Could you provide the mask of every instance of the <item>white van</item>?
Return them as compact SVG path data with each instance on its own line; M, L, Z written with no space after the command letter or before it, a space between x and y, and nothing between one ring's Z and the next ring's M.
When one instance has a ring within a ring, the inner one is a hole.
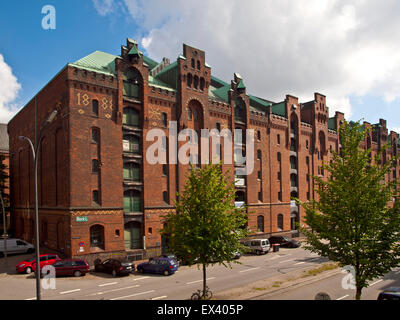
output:
M19 239L15 239L11 238L6 240L7 252L7 254L24 253L30 253L34 252L35 248L34 245L31 244L23 240ZM4 243L4 239L0 239L0 256L4 256L4 250L5 252Z
M250 240L246 240L242 243L249 249L249 252L254 253L258 255L265 254L269 252L270 248L270 244L268 239L248 239Z

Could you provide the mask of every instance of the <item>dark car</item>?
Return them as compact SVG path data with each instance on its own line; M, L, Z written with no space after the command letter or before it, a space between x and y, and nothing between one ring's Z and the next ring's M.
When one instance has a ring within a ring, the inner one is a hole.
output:
M90 267L85 260L79 259L67 259L63 260L60 260L51 265L55 268L55 276L59 276L72 275L76 277L83 276L90 271ZM44 271L42 269L42 276L44 275Z
M163 257L159 257L157 258L153 258L151 259L147 262L142 263L137 266L137 271L141 273L156 273L166 275L170 275L174 273L178 270L178 263L173 259Z
M99 272L108 273L115 277L115 276L126 275L130 274L130 273L134 272L135 268L135 265L131 262L122 262L118 260L114 259L108 259L104 261L103 262L99 261L95 264L95 272Z
M379 294L377 300L400 300L400 287L391 287L387 289L386 289Z
M169 253L165 253L167 254L163 254L156 258L168 258L174 260L178 265L178 267L180 263L175 254ZM155 259L153 258L155 257L148 259L150 260Z
M288 237L278 236L273 236L269 238L269 241L271 245L275 244L279 244L281 246L279 247L290 248L297 248L301 246L301 243L295 240L287 238Z

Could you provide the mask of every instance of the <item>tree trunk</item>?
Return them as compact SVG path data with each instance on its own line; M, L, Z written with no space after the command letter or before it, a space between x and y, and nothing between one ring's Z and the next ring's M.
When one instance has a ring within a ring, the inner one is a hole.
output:
M356 294L355 299L357 300L361 300L361 297L362 287L357 287L356 290Z
M206 294L206 266L203 262L203 297L202 295L203 300L205 300Z

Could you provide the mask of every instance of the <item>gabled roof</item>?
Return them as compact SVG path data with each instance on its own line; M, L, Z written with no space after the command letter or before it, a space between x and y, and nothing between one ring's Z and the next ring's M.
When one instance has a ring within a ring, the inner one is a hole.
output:
M175 61L163 69L158 73L154 76L154 78L160 80L169 86L174 89L177 89L177 82L178 78L177 65L178 67L177 61Z
M286 117L286 110L285 105L286 107L285 101L281 101L283 102L277 103L272 105L272 113L283 117Z

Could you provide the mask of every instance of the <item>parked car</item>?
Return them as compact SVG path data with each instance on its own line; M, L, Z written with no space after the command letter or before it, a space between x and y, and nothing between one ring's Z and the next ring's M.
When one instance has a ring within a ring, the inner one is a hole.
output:
M178 264L174 259L162 257L158 257L160 258L155 258L151 259L147 262L142 263L137 266L137 271L141 273L157 273L165 275L165 276L170 275L174 273L178 270Z
M36 270L36 259L34 258L30 258L21 262L16 265L16 269L17 273L26 273L28 274ZM42 268L46 265L51 265L55 263L56 261L61 260L56 254L42 254L39 256L40 264L40 268Z
M127 275L135 271L135 267L134 263L130 262L122 262L118 260L114 259L108 259L104 261L103 262L99 261L95 264L95 272L109 273L110 274L114 277L116 276Z
M281 246L279 247L290 248L297 248L301 246L301 243L293 239L290 239L286 237L280 236L273 236L269 238L269 241L271 245L275 244L279 244Z
M269 252L270 248L270 244L268 239L249 239L251 240L247 240L243 241L244 247L245 245L248 249L248 252L258 254L256 255L266 254Z
M234 259L238 259L243 255L238 251L236 251L233 256Z
M156 258L168 258L174 260L178 265L179 267L179 263L180 264L178 259L177 259L176 255L171 253L166 253L168 254L163 254ZM155 257L151 258L148 260L154 259L154 258Z
M400 287L391 287L387 289L386 289L379 294L377 300L400 300Z
M90 267L85 260L77 259L64 259L66 260L61 260L57 261L53 264L52 265L55 269L55 276L59 276L72 275L76 277L83 276L90 271ZM44 275L43 273L42 271L42 275Z
M19 239L15 239L11 238L13 239L6 239L7 254L26 253L33 253L35 250L35 246L23 240ZM4 239L0 239L0 256L4 256L5 249L4 244Z

